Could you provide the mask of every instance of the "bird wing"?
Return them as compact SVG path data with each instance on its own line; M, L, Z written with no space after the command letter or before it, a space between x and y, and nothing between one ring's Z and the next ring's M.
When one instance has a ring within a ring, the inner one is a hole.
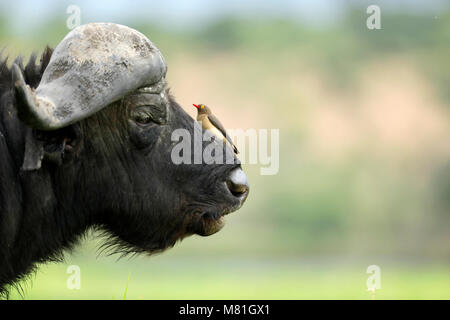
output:
M218 129L223 135L227 140L233 148L235 153L239 153L237 149L229 135L227 133L225 129L217 117L212 114L211 114L207 116L212 125Z

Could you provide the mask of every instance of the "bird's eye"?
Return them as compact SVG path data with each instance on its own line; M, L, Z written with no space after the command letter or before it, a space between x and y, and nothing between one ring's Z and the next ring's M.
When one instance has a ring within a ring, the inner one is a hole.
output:
M143 108L139 108L133 112L133 118L136 123L144 125L148 124L152 122L152 117L149 111Z

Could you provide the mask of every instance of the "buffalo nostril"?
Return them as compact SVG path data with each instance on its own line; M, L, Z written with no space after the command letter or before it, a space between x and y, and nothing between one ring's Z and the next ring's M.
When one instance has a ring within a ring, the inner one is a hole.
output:
M249 185L247 177L243 171L239 168L233 170L230 175L228 181L227 179L227 184L228 188L233 195L237 197L240 197L248 193L249 189Z

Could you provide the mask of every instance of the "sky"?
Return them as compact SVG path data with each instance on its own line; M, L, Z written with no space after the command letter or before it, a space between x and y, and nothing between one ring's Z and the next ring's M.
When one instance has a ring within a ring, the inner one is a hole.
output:
M203 26L219 18L228 16L241 17L250 17L254 19L272 17L282 17L309 24L314 24L318 26L332 23L342 16L349 4L356 3L379 4L382 9L406 12L420 12L429 11L438 13L441 8L449 6L449 1L443 0L398 0L394 1L384 0L363 1L353 0L345 1L323 0L311 0L307 1L293 0L229 0L225 1L215 0L176 0L154 1L135 0L127 1L119 0L115 1L107 0L18 0L12 1L0 0L0 11L3 16L9 17L9 23L15 32L22 32L39 25L51 17L59 14L63 17L67 17L66 9L70 4L78 5L81 10L81 23L105 21L126 24L133 19L149 19L155 24L170 28L194 28Z

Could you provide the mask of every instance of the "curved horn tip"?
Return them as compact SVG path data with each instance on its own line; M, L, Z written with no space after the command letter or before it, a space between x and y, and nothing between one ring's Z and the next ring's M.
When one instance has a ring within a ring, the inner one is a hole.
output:
M38 103L35 94L32 90L26 83L22 71L18 65L14 63L12 66L12 78L14 86L16 99L17 99L17 106L19 118L25 123L31 127L38 129L45 130L54 130L59 128L58 124L48 120L44 118L39 114L38 107Z
M11 70L12 74L12 80L15 88L19 89L25 85L25 80L24 82L23 74L19 66L15 63L13 63L12 66Z

